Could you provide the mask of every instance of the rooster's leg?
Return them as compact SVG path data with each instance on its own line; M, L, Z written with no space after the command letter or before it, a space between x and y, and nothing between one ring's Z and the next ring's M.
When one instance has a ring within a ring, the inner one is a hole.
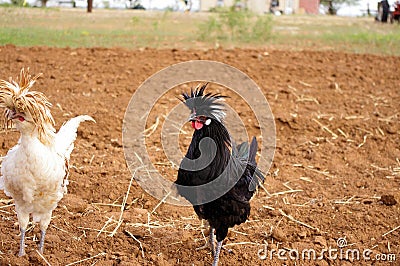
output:
M214 256L214 260L212 264L212 266L216 266L218 265L219 257L222 245L222 241L219 241L217 244L216 251Z
M41 236L39 244L39 252L43 254L44 244L45 237L46 233L46 230L41 230Z
M215 228L211 227L210 228L210 233L209 240L211 247L212 254L214 257L215 253L215 236L214 231L215 233Z
M19 255L20 257L25 255L25 237L26 229L21 228L20 231L21 235L20 242L20 246Z

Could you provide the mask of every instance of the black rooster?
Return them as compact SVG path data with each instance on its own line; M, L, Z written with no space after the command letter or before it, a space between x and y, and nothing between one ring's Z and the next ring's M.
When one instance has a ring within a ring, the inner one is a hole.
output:
M214 258L213 265L217 265L222 244L228 232L228 228L238 225L246 221L250 213L250 200L259 184L259 180L264 181L264 177L258 168L255 160L257 149L257 142L254 136L250 145L246 142L236 146L231 141L230 135L223 123L225 115L223 100L224 96L217 94L203 93L208 84L199 84L196 89L189 94L183 93L183 101L191 111L190 120L194 129L192 140L186 155L181 163L175 183L179 194L186 198L193 206L195 211L199 218L207 220L210 225L210 242ZM214 246L214 230L218 243L215 251Z

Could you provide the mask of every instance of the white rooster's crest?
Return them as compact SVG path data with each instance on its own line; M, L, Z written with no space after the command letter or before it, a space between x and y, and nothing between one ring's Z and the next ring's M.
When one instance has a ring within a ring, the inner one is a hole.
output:
M18 113L24 114L30 118L35 125L38 131L38 138L43 144L51 143L54 137L55 132L54 125L55 123L50 111L51 104L43 93L35 91L28 91L42 74L41 73L32 77L29 73L29 67L26 71L22 68L18 79L14 80L10 77L10 81L0 80L0 107L7 108L4 112L4 121L3 126L6 130L12 128L12 116Z

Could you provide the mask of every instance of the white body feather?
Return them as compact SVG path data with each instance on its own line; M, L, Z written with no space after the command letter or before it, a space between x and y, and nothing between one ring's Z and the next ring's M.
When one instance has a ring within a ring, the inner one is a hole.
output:
M11 149L3 159L1 170L2 178L2 186L6 195L14 199L19 222L22 229L27 227L29 220L29 215L32 214L34 221L40 223L41 230L46 230L50 222L52 212L67 191L66 189L68 172L68 162L76 136L77 129L80 122L87 120L95 121L89 116L78 116L67 122L60 130L55 137L53 144L45 145L34 135L26 134L22 133L18 144Z
M3 176L0 176L0 190L4 190L4 180Z

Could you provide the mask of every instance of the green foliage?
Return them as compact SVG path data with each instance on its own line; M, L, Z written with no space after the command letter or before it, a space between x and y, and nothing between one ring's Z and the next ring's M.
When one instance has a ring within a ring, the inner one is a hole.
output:
M14 6L24 7L28 7L30 5L25 1L27 0L11 0L11 4Z
M207 39L216 39L217 36L221 34L222 34L222 26L215 16L210 16L207 22L199 25L199 39L203 41Z
M256 21L254 25L254 27L252 31L252 39L255 40L262 41L266 41L270 39L272 35L272 17L270 16L259 16Z
M138 16L133 16L135 17L132 17L131 21L133 26L136 26L140 24L141 20Z
M199 25L198 38L202 41L213 41L220 40L244 42L258 42L270 39L272 27L272 18L268 15L258 16L248 11L238 11L230 8L228 11L221 11L216 14L212 14L206 22Z
M153 46L158 47L166 40L172 35L171 30L174 26L173 19L170 18L174 13L168 10L163 11L165 12L160 12L155 16L151 18L147 17L141 17L138 15L131 17L131 21L130 25L132 26L129 30L133 29L133 34L134 38L143 42L144 42L147 46L149 42Z
M209 9L209 12L216 13L226 12L230 9L226 7L213 7Z
M370 47L379 47L382 49L386 49L385 46L390 46L400 42L400 31L396 32L392 32L384 34L379 34L368 32L361 32L345 35L338 39L338 37L331 34L326 34L324 37L326 40L335 41L339 40L346 43L351 44L349 45L369 44Z
M10 3L0 3L0 7L4 7L4 8L8 7L12 7L14 6Z

